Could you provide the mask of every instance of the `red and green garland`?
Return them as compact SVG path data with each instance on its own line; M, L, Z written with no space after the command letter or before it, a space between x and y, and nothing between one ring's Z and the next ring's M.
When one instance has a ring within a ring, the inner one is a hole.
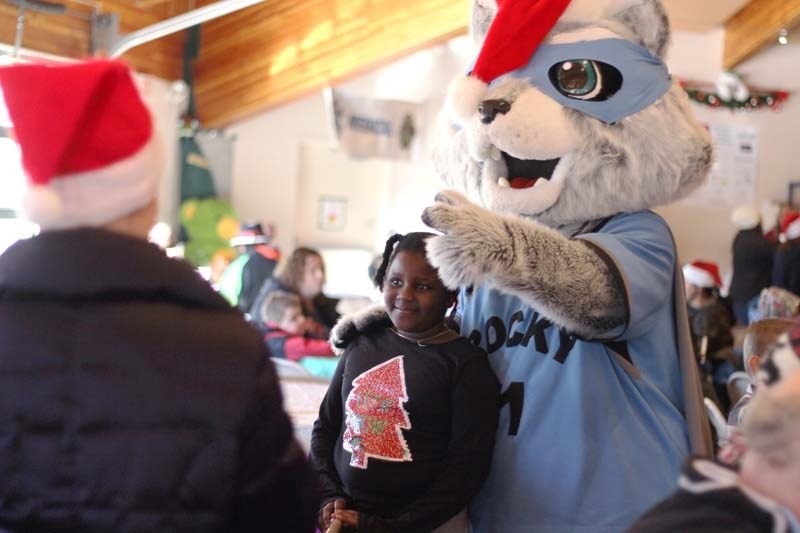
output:
M706 89L694 86L682 81L681 85L691 100L698 103L717 108L727 108L733 110L741 110L748 111L768 108L774 110L778 110L783 103L788 99L789 93L785 91L760 91L752 90L748 98L742 101L732 98L724 101L714 89Z

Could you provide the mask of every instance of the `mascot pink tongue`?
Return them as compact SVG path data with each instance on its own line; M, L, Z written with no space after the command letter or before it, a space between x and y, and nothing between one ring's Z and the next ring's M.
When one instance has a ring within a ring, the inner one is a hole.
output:
M511 188L516 189L524 189L529 188L534 186L538 180L538 178L532 179L524 177L514 177L509 180Z
M608 533L626 530L642 513L675 490L684 458L710 453L710 437L689 333L681 271L670 229L651 208L678 200L703 183L713 159L709 133L693 120L686 93L672 80L663 59L669 39L669 23L660 0L473 0L472 35L482 47L470 75L459 77L450 85L434 153L435 168L450 189L440 192L421 218L442 234L427 241L427 257L447 286L461 289L458 306L462 336L485 349L502 388L500 420L489 477L468 509L473 533L517 532L560 533L580 531ZM348 332L369 328L380 316L367 313L347 319L333 331L334 344L345 344Z

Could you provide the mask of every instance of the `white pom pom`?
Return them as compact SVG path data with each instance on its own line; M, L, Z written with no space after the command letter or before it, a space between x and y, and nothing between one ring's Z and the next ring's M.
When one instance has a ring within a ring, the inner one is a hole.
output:
M746 206L735 208L730 218L738 230L749 230L754 228L760 223L760 213L754 208Z
M484 99L487 89L487 85L477 78L470 76L460 76L452 81L448 88L447 95L445 101L445 108L450 119L458 125L463 126L478 111L478 107Z
M25 214L28 219L44 228L57 226L61 218L63 210L61 198L50 187L44 186L33 186L26 194L22 202L22 207Z
M796 239L800 237L800 219L797 219L788 226L785 233L787 240L792 240Z

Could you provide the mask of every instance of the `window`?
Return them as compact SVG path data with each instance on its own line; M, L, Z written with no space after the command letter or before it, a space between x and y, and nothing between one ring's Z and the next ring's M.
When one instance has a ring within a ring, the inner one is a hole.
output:
M36 230L35 226L19 218L17 214L18 202L22 194L24 183L24 177L22 169L20 152L17 143L8 137L8 130L0 123L0 253L4 252L11 245L18 240L32 236ZM0 107L3 107L2 99L0 99ZM4 110L0 112L1 118Z

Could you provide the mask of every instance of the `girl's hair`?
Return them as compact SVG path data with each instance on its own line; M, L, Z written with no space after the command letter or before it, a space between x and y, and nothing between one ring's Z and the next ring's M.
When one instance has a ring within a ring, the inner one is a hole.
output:
M322 264L323 275L325 272L325 267L320 254L316 250L305 247L298 247L292 253L284 264L278 267L275 277L280 281L295 291L299 291L305 268L306 259L311 256L319 257Z
M425 245L428 238L435 236L434 234L426 232L413 232L405 235L397 234L393 235L387 240L384 251L382 261L374 277L374 283L377 288L382 290L388 268L398 253L404 251L420 253L425 256L426 252Z

